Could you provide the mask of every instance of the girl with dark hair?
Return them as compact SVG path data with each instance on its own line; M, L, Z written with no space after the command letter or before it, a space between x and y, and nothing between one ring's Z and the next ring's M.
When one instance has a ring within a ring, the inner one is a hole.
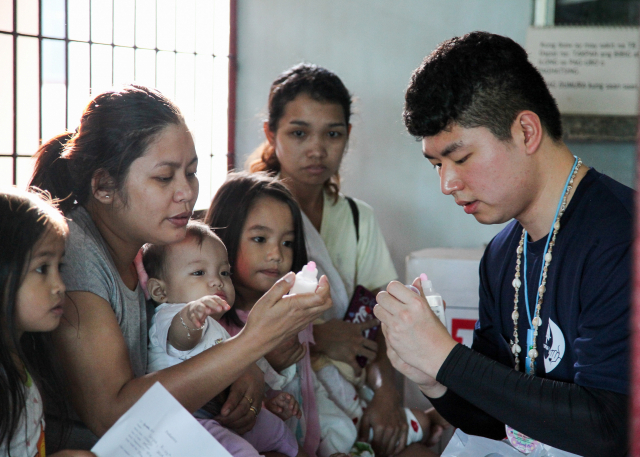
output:
M234 173L230 175L215 196L204 221L213 228L227 246L232 272L232 279L236 292L236 304L220 321L231 335L237 334L243 326L256 302L278 279L291 270L298 271L307 263L301 212L291 194L281 183L263 174ZM291 417L285 423L295 435L299 444L309 456L327 457L335 453L348 453L356 440L357 432L349 417L338 408L318 381L312 369L308 345L312 338L312 325L287 342L298 356L295 364L291 363L281 373L277 389L291 394L300 405L303 412L302 417Z
M0 192L0 420L0 455L12 456L45 457L44 429L45 425L41 390L52 404L47 405L64 413L65 407L58 372L52 362L49 333L60 324L65 287L60 275L60 270L68 228L64 218L55 208L33 193L21 192L14 189ZM88 451L62 451L54 456L94 456Z
M148 309L134 263L138 251L144 243L163 245L182 240L198 194L197 157L192 137L177 106L154 89L133 85L97 95L85 109L78 130L65 142L61 136L42 146L39 153L32 183L65 200L62 207L70 221L66 252L68 268L63 272L68 298L64 311L65 319L53 335L68 382L72 402L78 417L70 439L78 446L87 449L155 382L160 381L187 410L194 412L231 384L230 395L217 422L241 433L250 430L256 421L249 404L262 398L263 374L253 365L256 360L298 331L330 305L328 285L323 283L315 295L294 300L281 298L291 287L291 276L279 282L261 299L240 337L216 346L177 366L146 375L147 355Z
M357 324L342 321L357 285L361 285L375 293L397 277L388 249L370 206L359 200L346 197L340 193L339 169L347 146L350 133L351 96L339 77L327 69L309 64L299 64L282 73L271 85L268 103L268 118L263 125L266 141L246 160L249 171L266 171L278 177L291 191L301 208L309 257L329 279L334 307L323 316L324 323L314 325L315 344L311 350L319 357L314 366L320 379L330 393L336 380L330 366L339 366L341 379L346 379L359 391L364 385L373 388L373 397L358 423L361 440L368 441L370 428L374 430L373 447L378 455L398 454L406 447L408 429L400 395L395 387L395 373L386 355L382 332L378 332L377 342L364 337L362 332L376 324L375 320ZM280 347L271 357L290 358L291 348ZM356 359L360 355L370 360L364 371ZM413 444L415 450L428 452L424 446ZM438 438L436 432L430 439Z
M323 189L336 201L340 188L339 164L346 147L351 127L350 121L352 100L350 94L338 76L326 69L315 65L307 64L299 64L284 72L272 83L268 103L268 118L264 123L264 131L267 138L264 143L255 150L247 160L247 166L251 172L263 171L273 174L282 172L282 166L283 154L277 151L272 137L278 130L280 120L285 114L287 105L302 95L314 101L331 105L337 120L329 126L329 131L325 132L328 137L333 139L331 150L335 166L324 171L321 181ZM302 141L304 135L303 131L292 131L288 134ZM318 174L321 170L308 170L308 172Z
M209 225L221 239L227 248L229 261L234 271L238 268L238 257L242 240L242 231L248 216L250 212L260 199L268 198L284 204L289 208L292 220L292 231L283 242L292 254L291 263L285 272L292 271L299 271L308 261L304 241L302 218L299 207L286 187L266 174L250 174L242 173L230 173L225 182L216 193L205 218L205 223ZM235 310L244 308L243 304L249 303L253 305L258 297L248 294L236 286L236 305L222 317L230 324L242 327L244 323L239 320Z

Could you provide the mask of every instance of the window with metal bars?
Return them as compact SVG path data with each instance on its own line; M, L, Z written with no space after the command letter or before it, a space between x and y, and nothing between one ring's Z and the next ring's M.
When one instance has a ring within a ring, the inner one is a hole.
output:
M233 0L0 0L0 185L15 185L24 188L30 180L34 163L33 155L42 142L65 130L73 131L77 127L82 111L92 96L114 86L133 82L157 88L179 105L194 136L199 162L200 195L195 208L206 208L226 175L229 122L228 112L229 102L230 7Z

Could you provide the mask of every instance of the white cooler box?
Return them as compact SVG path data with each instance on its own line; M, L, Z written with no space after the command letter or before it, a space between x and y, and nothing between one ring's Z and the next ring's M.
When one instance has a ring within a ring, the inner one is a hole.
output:
M467 346L471 346L473 330L478 317L479 262L485 250L478 249L430 248L411 253L406 259L406 284L410 284L422 273L426 273L433 285L434 290L441 294L446 304L446 313L447 329L455 340ZM424 408L430 407L429 403L414 383L405 378L404 385L404 396L405 406Z

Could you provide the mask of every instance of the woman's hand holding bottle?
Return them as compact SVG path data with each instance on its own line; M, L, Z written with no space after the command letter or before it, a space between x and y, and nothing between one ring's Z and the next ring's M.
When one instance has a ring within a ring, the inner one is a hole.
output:
M247 332L252 334L271 349L275 348L281 343L297 334L309 324L332 306L329 283L325 276L321 276L315 293L293 295L284 297L292 288L295 278L295 274L290 272L275 283L273 287L259 299L249 314L243 333Z

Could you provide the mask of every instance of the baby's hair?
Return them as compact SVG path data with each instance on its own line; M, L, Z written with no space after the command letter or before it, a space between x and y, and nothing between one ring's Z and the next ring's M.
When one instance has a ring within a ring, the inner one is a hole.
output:
M49 333L24 332L20 338L16 324L16 306L18 293L27 272L33 250L37 243L52 231L64 239L68 232L66 221L60 212L54 207L49 195L36 189L30 192L10 188L0 190L0 369L0 443L6 443L8 448L20 422L21 415L25 406L24 381L21 368L16 362L13 353L20 359L47 401L54 402L51 406L63 420L68 416L68 410L64 398L58 367L53 358L51 348L53 347Z
M302 215L298 205L291 193L284 185L273 177L261 172L256 173L238 172L229 174L226 181L220 188L214 197L204 221L219 235L227 249L229 260L232 270L236 266L241 237L245 222L250 211L258 200L263 197L269 197L288 205L292 214L294 229L293 255L292 270L299 271L308 262L304 236ZM244 326L238 317L234 307L222 317L226 322L240 327Z
M148 243L143 246L142 251L143 266L149 278L163 279L165 275L165 265L167 245L159 245ZM200 247L204 241L206 237L217 240L222 241L207 224L200 221L189 221L186 227L186 238L190 237L195 239Z

